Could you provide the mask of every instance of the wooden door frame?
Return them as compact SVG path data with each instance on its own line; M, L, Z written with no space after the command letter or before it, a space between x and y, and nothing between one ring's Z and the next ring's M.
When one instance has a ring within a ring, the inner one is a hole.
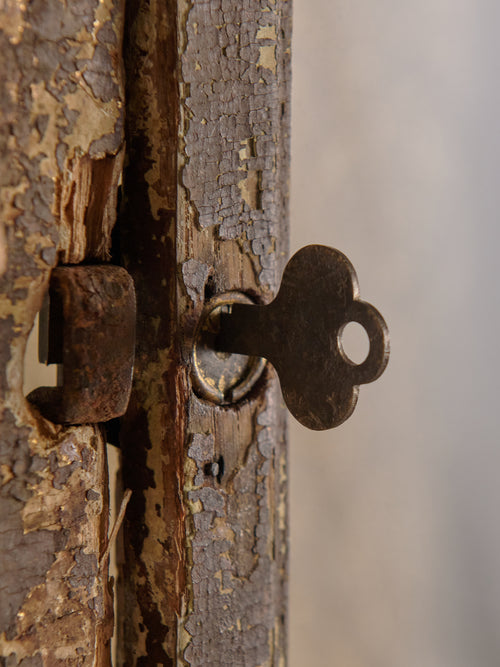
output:
M275 294L287 253L291 3L284 0L252 2L221 0L122 2L5 5L2 31L3 98L0 107L4 152L1 274L2 435L0 503L9 523L0 540L9 600L1 603L0 655L11 664L109 664L109 643L112 627L111 596L106 563L108 494L104 432L100 426L61 427L45 420L21 393L25 343L55 264L110 260L122 262L134 278L138 297L138 338L133 394L121 427L124 483L132 492L124 529L124 570L118 588L119 665L281 665L286 663L287 513L286 427L278 381L271 369L246 398L232 406L218 406L199 398L192 389L191 348L206 300L212 295L237 290L265 303ZM120 219L110 248L126 142ZM224 461L224 471L214 477L209 464ZM122 61L122 26L126 34Z

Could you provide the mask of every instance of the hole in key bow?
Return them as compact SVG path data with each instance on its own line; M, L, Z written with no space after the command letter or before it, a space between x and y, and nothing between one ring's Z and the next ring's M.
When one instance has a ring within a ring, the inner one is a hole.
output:
M362 325L354 321L345 324L340 330L338 336L339 349L343 357L349 362L359 365L365 361L368 356L370 349L370 340L367 331Z

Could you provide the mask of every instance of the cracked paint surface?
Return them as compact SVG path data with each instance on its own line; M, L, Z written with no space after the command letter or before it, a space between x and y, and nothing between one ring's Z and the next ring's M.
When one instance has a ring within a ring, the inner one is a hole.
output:
M193 340L206 300L225 291L242 290L260 302L273 299L287 254L287 215L290 3L282 0L193 0L142 1L128 7L125 53L127 77L127 165L124 172L124 214L121 225L123 259L135 282L139 307L135 382L122 433L125 485L134 490L124 526L125 560L121 595L120 665L254 666L286 664L286 578L287 566L285 417L277 380L269 368L251 394L234 406L224 408L199 399L191 389L190 372Z
M107 486L104 439L96 427L62 428L43 419L26 401L22 392L25 344L45 292L51 269L58 263L107 258L116 211L117 188L123 154L123 84L121 66L122 3L118 0L52 2L7 0L0 4L0 361L0 558L5 566L0 574L0 662L7 664L54 665L108 665L112 617L106 565L98 566L107 533Z
M250 0L232 3L221 0L206 2L193 2L186 25L187 41L182 63L182 77L189 90L185 103L189 121L185 137L185 153L188 158L182 172L183 184L189 189L189 199L202 228L217 226L219 238L245 240L251 252L258 260L258 276L260 284L275 290L279 284L281 260L275 257L281 231L282 160L286 158L283 152L287 139L283 115L288 113L285 83L287 78L288 58L289 7L287 2L254 2Z
M279 513L287 514L282 494L286 493L286 479L279 475L280 464L285 460L282 423L276 423L276 395L279 391L276 386L268 391L268 407L257 415L256 433L247 445L244 460L218 482L209 472L208 463L214 460L215 440L212 434L194 434L188 455L196 465L190 468L195 477L186 474L186 499L190 512L190 526L187 535L191 567L191 603L183 627L189 640L183 654L188 665L206 665L207 656L220 656L220 665L279 665L284 656L285 629L283 622L285 612L283 583L286 579L286 524L279 520ZM219 443L219 449L224 450L224 443Z
M184 102L185 133L182 160L182 183L187 189L185 200L193 222L181 237L183 252L194 247L209 269L213 292L242 289L265 301L272 298L279 284L287 243L286 224L288 101L288 69L289 5L285 2L228 2L213 0L193 3L186 17L186 45L182 60L182 89L187 92ZM187 458L184 472L188 557L188 597L182 625L182 657L187 665L280 665L285 663L287 542L286 517L286 451L283 413L278 382L269 370L265 389L253 400L224 411L191 398ZM187 332L201 309L194 303L184 313ZM211 472L216 461L218 475Z

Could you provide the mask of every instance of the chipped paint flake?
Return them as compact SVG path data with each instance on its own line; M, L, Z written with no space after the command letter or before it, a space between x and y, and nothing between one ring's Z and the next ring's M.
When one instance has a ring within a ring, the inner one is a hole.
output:
M204 263L194 259L190 259L182 264L182 273L185 287L192 301L195 305L201 302L204 297L204 288L210 271L210 267Z
M259 59L257 65L263 68L268 69L274 73L276 73L277 62L276 59L276 46L260 46L260 52Z
M126 547L134 552L126 565L127 599L136 603L124 616L125 654L188 666L216 664L222 654L227 664L277 666L286 642L285 614L286 538L277 512L282 493L278 470L283 441L283 416L276 383L270 374L260 392L234 406L217 407L198 399L190 388L189 369L191 344L207 294L241 289L266 302L273 296L286 250L286 207L288 100L286 48L289 28L288 3L222 3L218 0L196 0L175 5L179 14L170 21L164 3L134 4L130 18L134 36L128 57L132 75L128 111L130 138L125 194L131 224L139 215L149 235L132 234L126 253L138 274L144 318L135 396L131 408L126 447L130 482L137 485L136 506L132 505ZM161 254L158 236L167 233L169 254ZM165 300L159 323L154 324L156 300ZM161 529L151 513L160 515L170 530ZM271 423L258 422L267 404ZM135 246L151 260L142 263ZM208 290L202 287L208 273L212 279ZM148 435L137 442L132 433ZM163 555L152 542L164 545Z
M267 26L261 26L257 32L256 37L258 39L264 40L265 39L276 40L277 37L276 32L276 25L269 25Z
M95 127L99 127L103 135L113 134L121 112L115 101L107 103L97 100L82 82L80 87L75 93L67 95L66 102L69 109L77 112L77 117L71 133L63 138L69 149L68 155L72 157L76 149L88 152L91 145L95 140Z
M16 45L20 43L26 26L24 18L26 13L26 2L15 0L0 0L0 13L1 19L0 30L8 37L9 41L12 45Z
M96 427L64 428L46 421L28 403L22 391L26 340L43 298L51 269L62 255L63 238L59 206L63 180L70 190L78 190L82 173L67 169L71 155L84 160L93 145L95 154L113 161L124 143L120 125L123 116L121 72L99 64L120 61L122 8L119 0L82 0L78 2L33 2L0 0L0 35L3 39L0 55L0 70L9 76L0 103L1 134L4 139L6 174L2 174L0 229L0 270L3 286L0 302L0 499L3 523L0 533L0 559L9 567L0 570L0 628L0 658L16 664L61 664L99 667L106 664L105 648L111 633L107 569L99 570L98 561L107 528L106 485L104 442ZM102 197L104 211L100 211L99 186L81 207L94 207L95 218L109 222L105 204L113 195ZM109 91L109 102L98 101L84 78L92 71L97 87ZM91 231L105 244L113 223L105 231L98 223ZM110 194L117 188L118 174L108 169L107 180ZM83 216L71 221L72 232L90 222ZM99 492L100 501L88 502L87 491ZM98 32L104 28L108 41L100 41ZM86 256L86 244L82 244L79 260Z

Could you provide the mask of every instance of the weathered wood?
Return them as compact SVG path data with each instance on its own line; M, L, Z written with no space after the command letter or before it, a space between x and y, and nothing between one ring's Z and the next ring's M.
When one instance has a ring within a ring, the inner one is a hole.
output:
M129 3L126 25L125 59L127 76L127 165L124 178L124 209L120 224L124 263L135 279L139 309L135 384L122 431L125 485L134 490L125 521L125 559L120 606L120 665L282 665L286 659L286 577L287 565L285 420L279 388L272 369L246 399L233 406L220 407L201 400L192 392L190 373L192 343L205 301L214 294L239 289L259 300L269 302L277 288L287 251L287 190L288 168L290 3L283 0L210 0L150 2Z
M123 85L121 68L122 0L70 0L66 2L18 2L7 0L0 5L0 173L1 200L0 233L0 665L109 665L109 643L112 627L112 613L106 561L98 566L106 547L108 502L105 442L98 427L63 428L44 420L22 395L25 344L47 287L50 271L58 261L72 263L91 258L108 258L123 154Z

